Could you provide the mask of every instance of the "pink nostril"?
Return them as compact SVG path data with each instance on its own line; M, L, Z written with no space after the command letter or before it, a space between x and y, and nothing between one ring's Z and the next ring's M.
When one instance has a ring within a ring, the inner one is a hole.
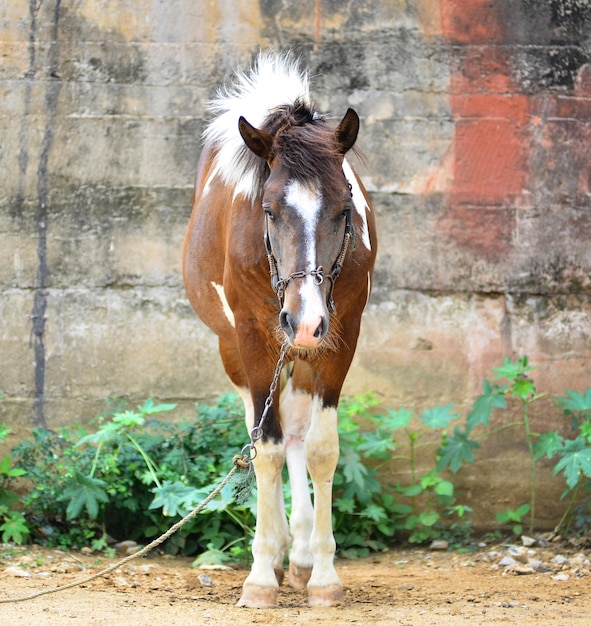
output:
M325 324L323 318L319 316L311 319L305 319L301 320L296 329L296 335L294 339L294 344L298 346L309 347L315 347L321 342L325 334Z
M323 340L327 330L326 319L321 315L305 317L298 320L294 316L287 308L280 312L279 320L281 328L294 346L307 347L315 347Z

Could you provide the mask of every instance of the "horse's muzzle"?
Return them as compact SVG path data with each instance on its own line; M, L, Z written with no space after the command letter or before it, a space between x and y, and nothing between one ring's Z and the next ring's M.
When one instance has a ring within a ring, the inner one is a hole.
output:
M280 312L280 325L292 346L305 349L314 348L320 345L328 333L328 317L314 314L297 319L289 309L285 308Z

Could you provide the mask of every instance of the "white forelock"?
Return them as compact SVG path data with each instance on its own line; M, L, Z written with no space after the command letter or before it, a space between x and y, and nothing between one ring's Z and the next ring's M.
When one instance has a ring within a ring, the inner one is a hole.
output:
M215 116L204 132L204 140L217 150L215 169L225 183L235 187L237 193L241 192L247 195L254 193L255 177L254 172L249 172L244 143L238 129L239 116L245 117L249 123L256 127L260 127L270 112L282 105L290 105L299 100L306 104L310 105L308 73L300 69L298 62L290 54L274 54L261 52L252 67L247 72L237 71L235 83L220 90L216 98L209 103L208 110Z

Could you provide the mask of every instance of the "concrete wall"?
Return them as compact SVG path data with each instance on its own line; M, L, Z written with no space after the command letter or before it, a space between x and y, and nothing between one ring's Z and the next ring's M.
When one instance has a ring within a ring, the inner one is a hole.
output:
M478 393L484 376L506 356L528 355L538 367L534 375L540 390L558 393L590 386L591 232L589 142L591 138L591 8L586 0L371 0L355 1L111 0L33 1L0 5L0 320L0 419L22 434L35 425L55 426L94 417L109 394L139 401L150 395L188 405L228 389L212 336L196 319L185 298L180 276L180 249L189 211L206 101L233 66L249 62L260 46L296 47L315 77L313 92L320 108L339 117L352 105L363 119L359 142L369 161L361 170L379 215L380 248L375 287L346 392L377 391L391 408L454 402L463 410ZM494 502L524 502L512 463L523 461L523 448L504 439L484 449L476 475L486 476ZM537 430L555 425L558 415L550 401L538 404Z

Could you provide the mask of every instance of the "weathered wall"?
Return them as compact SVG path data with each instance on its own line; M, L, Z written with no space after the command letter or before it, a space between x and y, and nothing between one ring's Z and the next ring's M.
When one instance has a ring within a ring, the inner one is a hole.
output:
M379 215L380 250L375 287L347 392L371 389L383 395L387 406L421 406L452 401L463 407L479 392L483 377L506 356L529 354L540 390L555 392L589 387L591 271L588 145L591 138L591 6L587 0L365 0L347 4L331 0L278 1L114 0L5 2L0 8L0 388L0 418L21 433L36 424L52 427L93 417L109 394L140 401L149 395L188 404L227 389L213 338L191 312L180 282L180 248L190 209L191 189L206 101L232 66L250 61L260 46L296 47L316 78L313 91L320 108L339 116L352 105L363 117L359 143L369 160L361 169ZM503 441L486 451L477 471L490 479L491 502L526 500L525 494L513 493L515 469L507 473L508 462L524 451ZM557 415L550 402L537 408L540 428L553 423Z

